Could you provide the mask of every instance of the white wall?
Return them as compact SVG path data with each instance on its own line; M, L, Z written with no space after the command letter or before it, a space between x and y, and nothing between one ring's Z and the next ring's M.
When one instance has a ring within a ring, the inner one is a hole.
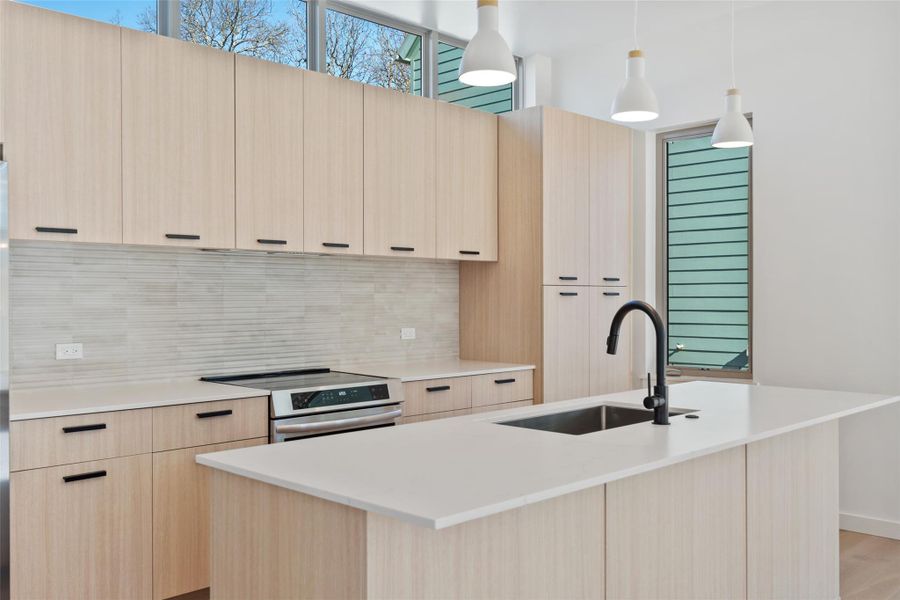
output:
M740 5L737 15L737 70L746 109L754 115L754 291L753 298L755 379L763 384L894 393L900 393L900 144L900 2L768 2ZM648 74L658 92L662 113L654 129L714 120L723 106L722 95L728 84L728 20L724 18L641 40L648 57ZM900 408L888 408L844 421L841 428L841 509L846 515L844 525L900 538ZM553 59L554 104L578 112L607 119L610 102L622 77L628 43L625 39ZM653 11L653 3L645 3L643 13ZM647 202L655 202L652 185Z

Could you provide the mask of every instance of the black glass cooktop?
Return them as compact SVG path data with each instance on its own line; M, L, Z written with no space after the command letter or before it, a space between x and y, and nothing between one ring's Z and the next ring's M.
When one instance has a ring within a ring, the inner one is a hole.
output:
M211 377L204 377L200 380L212 382L238 385L271 391L291 390L317 388L325 386L352 385L376 381L382 378L335 371L324 368L311 368L298 370Z

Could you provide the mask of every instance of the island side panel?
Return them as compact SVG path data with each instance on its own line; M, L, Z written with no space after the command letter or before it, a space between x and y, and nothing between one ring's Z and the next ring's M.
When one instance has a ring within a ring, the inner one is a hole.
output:
M750 599L835 599L839 597L839 546L838 425L836 420L747 445L748 595Z
M745 446L728 450L607 484L607 576L606 599L648 599L745 598L746 591Z
M358 599L365 597L366 513L357 509L216 470L210 472L211 529L211 600L286 599L302 600L327 598Z
M604 487L599 486L439 530L428 529L372 513L368 514L368 596L374 599L437 599L460 598L473 599L568 598L598 599L604 597Z

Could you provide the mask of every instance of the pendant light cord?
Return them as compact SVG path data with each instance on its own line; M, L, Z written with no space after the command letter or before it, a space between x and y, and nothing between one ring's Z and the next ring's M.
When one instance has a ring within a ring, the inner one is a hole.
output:
M635 50L639 49L638 38L638 0L635 0L634 3L633 28L633 34L634 48Z
M735 13L734 0L731 0L731 81L732 79L731 88L736 88L735 63Z

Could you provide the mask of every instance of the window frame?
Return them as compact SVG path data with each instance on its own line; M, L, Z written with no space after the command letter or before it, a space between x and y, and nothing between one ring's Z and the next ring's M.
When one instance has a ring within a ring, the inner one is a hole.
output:
M662 131L656 134L656 222L657 265L656 274L657 304L668 330L668 281L669 267L668 244L668 211L667 196L668 172L666 142L674 140L684 140L710 136L714 130L716 121L699 125ZM753 291L754 287L753 244L753 146L748 152L747 241L748 264L747 277L748 367L745 371L688 367L670 364L667 351L666 366L668 370L678 372L681 376L693 378L738 379L752 380L754 376L753 325ZM748 121L752 124L752 114L747 114Z
M468 41L398 19L381 14L341 0L306 0L307 28L307 70L323 73L327 72L324 58L326 37L326 10L333 10L380 25L420 36L422 40L422 93L420 97L438 99L437 72L437 47L439 41L465 48ZM180 38L180 10L170 10L180 5L180 0L157 0L158 30L159 34ZM522 109L523 89L523 59L514 55L517 77L512 90L512 111Z

